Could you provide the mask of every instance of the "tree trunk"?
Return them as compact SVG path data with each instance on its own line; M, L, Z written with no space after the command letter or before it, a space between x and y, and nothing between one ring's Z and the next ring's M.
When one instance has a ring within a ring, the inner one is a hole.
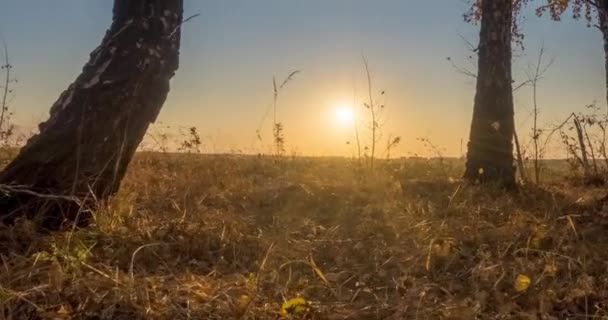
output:
M478 74L473 116L468 148L465 178L472 182L496 182L508 187L515 187L515 171L513 153L514 111L513 104L511 66L512 12L512 0L484 0L481 5L482 15L479 47Z
M30 139L17 156L0 174L0 182L3 193L0 197L0 216L4 222L12 222L17 217L25 215L31 218L39 218L44 228L57 229L68 223L87 224L90 218L88 210L116 192L130 162L150 123L154 122L168 94L170 80L178 68L180 37L180 27L183 16L183 0L114 0L113 21L100 46L91 53L89 62L85 65L81 74L59 98L51 108L49 120L39 125L40 133Z
M516 152L517 167L519 168L519 172L522 185L527 183L527 179L525 167L523 157L519 140L516 130L514 130L514 140ZM536 184L537 182L538 184L539 180L538 174L536 176Z
M584 179L587 180L591 175L591 167L589 163L587 150L584 137L583 128L577 116L574 116L573 120L577 134L579 145L581 152L581 162L583 167L583 171Z
M605 57L604 55L605 61L605 73L606 81L605 85L606 89L606 101L608 104L608 0L598 0L597 3L598 16L599 24L599 28L602 34L603 38L604 49ZM606 114L608 118L608 108Z

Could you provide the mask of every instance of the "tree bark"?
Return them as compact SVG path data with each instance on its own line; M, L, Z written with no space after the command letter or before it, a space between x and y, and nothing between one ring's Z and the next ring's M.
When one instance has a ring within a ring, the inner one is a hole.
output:
M519 168L519 172L522 185L527 183L527 179L525 167L523 157L519 140L516 129L515 131L514 129L514 137L515 149L516 153L517 167ZM537 174L536 179L536 183L538 183L539 179Z
M599 24L599 28L602 34L603 38L604 49L605 57L604 55L605 63L605 75L606 81L605 85L606 89L606 101L608 104L608 0L598 0L597 3L598 16ZM608 108L606 114L608 117Z
M481 6L482 16L480 33L477 86L467 155L465 178L472 182L495 182L507 187L515 187L515 170L513 154L514 111L513 104L511 65L512 54L511 50L513 9L511 0L483 0Z
M180 27L183 16L183 0L114 0L113 21L100 46L91 53L89 62L85 65L81 74L59 98L51 108L49 120L39 125L40 133L31 138L16 157L0 174L0 182L3 193L0 197L0 217L5 222L12 222L17 217L25 215L31 218L39 218L43 227L53 229L74 223L85 226L90 220L89 210L116 192L130 162L150 123L154 122L168 94L170 80L178 68L181 31Z
M579 145L581 152L581 160L583 168L583 173L584 179L588 179L591 175L591 167L589 163L587 150L582 126L580 121L575 114L573 120L577 134Z

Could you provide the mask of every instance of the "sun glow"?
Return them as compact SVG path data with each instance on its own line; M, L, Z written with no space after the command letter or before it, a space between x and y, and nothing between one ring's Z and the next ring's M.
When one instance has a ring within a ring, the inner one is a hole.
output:
M352 125L354 121L354 112L352 106L347 104L340 104L336 106L335 111L335 119L337 123L338 124L343 126Z

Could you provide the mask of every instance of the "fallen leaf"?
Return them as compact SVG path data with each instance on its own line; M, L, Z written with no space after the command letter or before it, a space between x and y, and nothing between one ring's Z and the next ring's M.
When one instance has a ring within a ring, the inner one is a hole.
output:
M283 316L308 312L311 308L305 299L300 297L296 297L288 300L284 302L281 308L279 313Z
M527 276L522 274L519 274L516 279L514 283L514 289L518 292L523 292L527 291L531 283L531 279Z

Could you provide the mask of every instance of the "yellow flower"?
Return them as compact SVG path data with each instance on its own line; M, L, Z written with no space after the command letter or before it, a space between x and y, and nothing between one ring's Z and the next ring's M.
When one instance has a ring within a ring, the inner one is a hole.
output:
M297 297L295 298L290 299L283 303L279 313L283 316L287 316L291 314L295 314L307 312L311 309L309 305L305 299L300 297Z
M519 274L516 279L514 283L514 289L518 292L523 292L527 291L531 283L531 279L527 276L522 274Z

